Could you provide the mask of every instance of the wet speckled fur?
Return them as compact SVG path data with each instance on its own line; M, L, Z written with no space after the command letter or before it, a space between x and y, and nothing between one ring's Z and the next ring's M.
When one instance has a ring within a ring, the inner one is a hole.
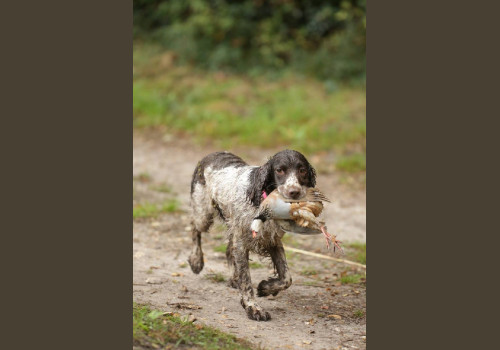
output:
M270 314L262 309L255 300L254 291L252 287L249 266L249 251L254 252L262 256L271 257L277 276L261 281L257 288L257 296L275 295L291 285L292 279L289 272L281 239L284 233L273 220L264 221L263 228L256 238L252 238L251 223L257 214L264 190L268 194L277 188L282 195L289 198L300 198L309 187L315 187L315 171L303 155L296 151L284 150L271 157L263 166L250 166L239 157L228 152L218 152L210 154L201 160L195 168L191 185L192 230L193 247L189 260L192 271L197 274L203 269L204 264L201 243L201 233L208 231L216 215L226 223L228 244L226 254L229 266L234 270L229 285L240 290L241 304L246 311L248 317L253 320L266 321L270 319Z

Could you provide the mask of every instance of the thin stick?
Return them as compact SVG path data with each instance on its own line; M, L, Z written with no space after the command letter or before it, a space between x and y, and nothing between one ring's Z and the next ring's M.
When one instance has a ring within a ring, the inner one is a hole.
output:
M366 269L366 265L343 259L334 258L329 256L312 252L299 249L287 246L284 246L285 249L298 253L315 257L331 260L339 262L356 266Z

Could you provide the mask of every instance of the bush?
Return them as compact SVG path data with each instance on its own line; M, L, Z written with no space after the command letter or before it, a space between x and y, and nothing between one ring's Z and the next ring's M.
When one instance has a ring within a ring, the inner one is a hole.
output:
M176 52L181 63L192 63L206 69L243 71L254 70L274 70L289 67L295 70L324 79L343 80L364 79L365 71L365 0L294 0L290 1L278 0L196 0L174 1L150 0L134 0L134 35L136 39L153 40Z

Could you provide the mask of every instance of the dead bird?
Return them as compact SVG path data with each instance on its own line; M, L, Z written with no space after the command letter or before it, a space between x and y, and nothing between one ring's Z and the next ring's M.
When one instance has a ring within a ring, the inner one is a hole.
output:
M262 228L265 221L269 219L275 220L285 232L308 235L321 233L325 236L327 248L330 246L330 241L334 242L334 252L336 247L343 251L339 244L341 242L335 239L335 237L328 233L324 221L319 220L318 216L320 215L323 209L323 201L331 202L321 191L316 188L308 188L305 196L299 199L289 199L282 197L276 189L264 198L260 206L258 214L251 223L252 235L254 238Z

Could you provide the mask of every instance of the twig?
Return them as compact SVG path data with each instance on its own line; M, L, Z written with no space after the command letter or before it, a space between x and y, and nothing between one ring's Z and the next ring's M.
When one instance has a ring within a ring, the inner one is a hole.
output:
M299 249L287 246L284 246L285 249L298 253L302 254L316 257L335 261L360 267L364 269L366 269L366 265L343 259L335 258L325 255L312 252Z

